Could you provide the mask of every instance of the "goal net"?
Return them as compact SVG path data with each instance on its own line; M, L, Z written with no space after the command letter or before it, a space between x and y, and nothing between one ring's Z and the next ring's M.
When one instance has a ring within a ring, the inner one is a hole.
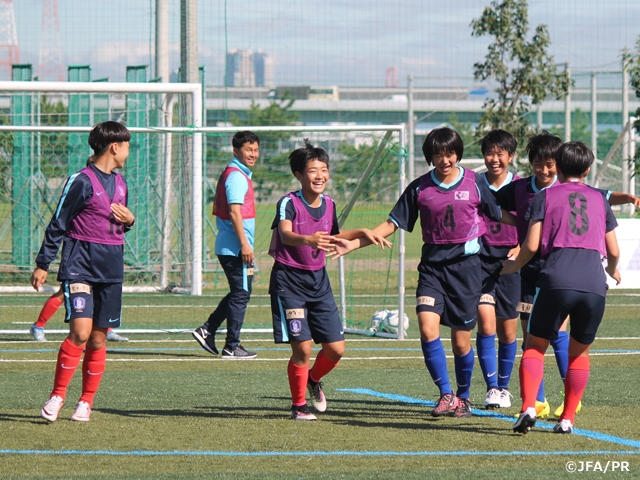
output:
M256 269L253 286L254 293L244 326L251 328L269 328L271 324L268 295L269 275L273 261L267 254L277 199L300 187L288 166L288 154L306 139L329 152L331 177L326 193L335 199L341 228L374 227L385 220L404 183L404 131L402 126L363 126L349 125L318 127L286 126L262 127L202 127L202 93L200 84L0 82L0 165L4 178L0 200L0 308L0 332L34 322L46 296L57 290L55 279L57 263L52 264L47 288L36 297L28 282L42 239L68 176L82 168L91 153L86 140L92 125L105 120L121 121L132 131L131 152L123 171L129 187L129 206L136 216L136 226L125 236L125 297L123 308L123 324L128 331L189 330L201 324L228 289L226 279L215 255L216 222L210 211L219 174L232 158L231 137L239 130L253 130L260 138L261 155L253 173L257 212L255 245ZM346 328L367 332L372 314L379 309L404 309L404 269L403 234L395 234L393 249L382 250L371 247L354 252L340 261L328 261L330 277ZM418 259L419 247L412 250Z

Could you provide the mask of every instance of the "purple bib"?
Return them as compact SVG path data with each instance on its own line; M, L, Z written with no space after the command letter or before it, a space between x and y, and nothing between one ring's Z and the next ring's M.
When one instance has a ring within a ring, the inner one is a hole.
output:
M67 232L69 237L79 240L95 243L110 245L124 245L124 225L116 220L110 208L111 203L124 204L127 192L127 188L120 174L115 174L116 185L114 198L110 199L103 186L90 167L86 167L79 172L87 175L91 182L93 193L92 197L81 212L73 218Z
M499 222L494 222L485 215L481 213L484 221L487 226L487 230L482 239L484 244L492 246L516 246L518 243L517 227L510 226ZM503 186L520 179L517 175L513 175L510 182L504 184ZM510 212L514 214L516 212ZM483 173L484 178L486 178Z
M463 243L481 236L486 232L486 226L479 212L480 200L476 185L475 174L472 170L464 169L463 177L457 186L445 191L438 188L432 179L431 174L427 173L420 178L420 192L418 196L417 203L420 215L423 243L428 244L456 244Z
M516 226L518 239L518 243L522 245L527 235L530 221L526 220L526 215L531 204L537 192L529 192L527 189L528 182L535 182L535 177L531 176L524 179L519 179L516 184L515 197L517 209L517 224ZM559 184L556 180L551 186L545 187L544 191Z
M325 252L308 246L292 246L283 244L277 227L273 230L269 253L276 261L285 265L296 268L313 271L321 270L325 265ZM319 219L314 218L308 211L303 202L296 193L292 192L286 195L291 201L295 209L296 216L292 223L292 232L302 235L311 235L319 231L331 232L334 213L334 204L330 196L324 195L326 208L323 216Z
M556 248L579 248L598 251L602 256L606 256L605 238L606 228L606 218L605 201L601 193L579 182L566 182L546 191L545 212L542 229L541 252L542 259L548 257L552 250Z

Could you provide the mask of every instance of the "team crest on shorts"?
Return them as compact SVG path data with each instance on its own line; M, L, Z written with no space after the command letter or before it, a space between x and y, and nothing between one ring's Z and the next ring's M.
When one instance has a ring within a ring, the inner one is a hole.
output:
M302 324L300 320L291 320L289 323L289 329L291 333L291 334L295 336L300 335L302 328Z
M468 201L469 199L469 191L456 191L454 196L455 200L459 200Z
M84 298L80 297L77 297L73 299L73 307L75 311L79 312L83 311L86 305L86 302Z

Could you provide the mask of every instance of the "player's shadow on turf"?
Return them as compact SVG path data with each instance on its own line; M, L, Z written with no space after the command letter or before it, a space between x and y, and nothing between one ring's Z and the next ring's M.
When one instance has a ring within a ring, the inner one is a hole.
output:
M288 414L288 410L283 408L270 408L262 406L250 407L201 406L196 406L185 409L176 409L164 410L158 409L138 410L98 409L94 409L94 411L126 417L145 418L160 416L165 417L194 417L198 418L245 419L275 419L282 418L283 413Z
M131 350L124 348L111 348L106 350L110 355L137 356L155 356L168 357L191 358L201 358L204 356L196 353L181 353L171 352L145 351L141 351Z
M0 413L0 422L17 422L37 424L46 424L50 423L42 418L38 415L16 414Z

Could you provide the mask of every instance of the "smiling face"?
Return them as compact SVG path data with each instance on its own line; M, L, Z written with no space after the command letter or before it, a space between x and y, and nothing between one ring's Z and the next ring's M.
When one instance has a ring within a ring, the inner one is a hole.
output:
M533 172L536 178L536 187L540 189L550 186L553 182L557 173L556 162L553 158L540 159L536 158L532 163Z
M454 152L443 151L432 156L432 160L435 171L435 176L440 182L449 183L457 178L459 173L457 166L458 160L457 154Z
M327 183L329 179L329 169L327 164L321 161L313 159L309 161L306 165L303 172L295 172L295 176L301 182L301 189L303 194L309 203L315 199L324 192Z
M256 163L259 156L259 144L257 143L246 142L239 148L233 148L234 155L241 163L251 169Z
M514 153L510 153L506 150L496 147L494 147L485 153L484 157L485 165L487 169L487 177L490 182L503 179L508 173L507 167L512 161L514 157Z
M130 152L130 141L123 141L125 142L113 143L112 148L114 159L116 164L115 168L123 168L125 162Z

